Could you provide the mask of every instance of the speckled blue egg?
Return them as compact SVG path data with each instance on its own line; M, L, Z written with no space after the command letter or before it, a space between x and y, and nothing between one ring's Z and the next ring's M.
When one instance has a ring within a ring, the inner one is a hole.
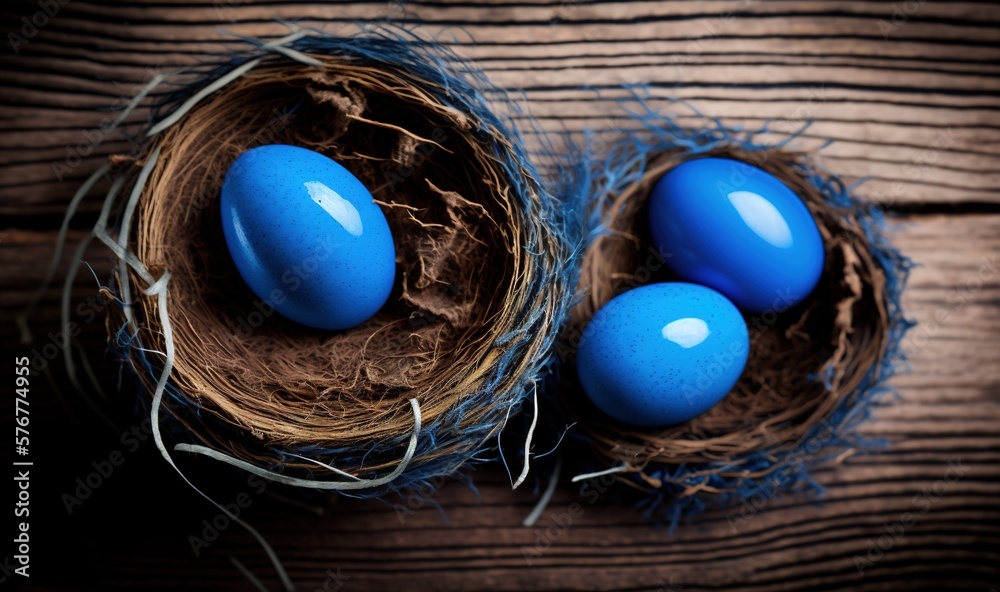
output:
M654 244L665 257L667 264L684 280L709 286L725 295L743 310L751 312L782 311L804 300L816 286L824 266L824 246L815 220L803 202L790 188L775 177L759 168L739 161L719 158L702 158L683 163L664 175L654 187L649 204L649 225Z
M303 325L328 330L349 329L369 319L387 302L395 280L395 252L393 238L383 213L363 184L340 164L314 151L290 145L266 145L249 150L238 157L225 174L221 195L221 218L226 245L240 274L261 301L263 311L271 307L280 314Z
M684 422L710 409L729 393L743 372L749 351L749 338L746 323L735 305L719 293L707 287L688 283L659 283L636 288L616 297L603 306L584 329L577 354L577 372L584 391L598 408L618 421L637 426L664 426Z

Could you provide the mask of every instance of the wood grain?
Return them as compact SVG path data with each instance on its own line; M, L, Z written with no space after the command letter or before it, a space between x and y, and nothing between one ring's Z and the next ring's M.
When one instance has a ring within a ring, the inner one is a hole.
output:
M998 542L1000 437L995 428L1000 414L1000 377L995 354L1000 336L1000 273L996 269L1000 252L1000 216L991 215L907 216L895 221L894 241L921 265L914 272L905 303L920 325L908 341L913 370L895 381L901 398L881 408L864 433L891 441L885 452L850 459L843 467L822 469L816 476L828 491L821 507L799 497L774 500L735 527L727 512L716 512L681 527L673 537L644 523L635 512L601 501L585 508L568 529L556 529L552 546L528 565L523 554L569 511L574 489L565 484L535 530L518 526L534 501L526 491L511 492L507 481L495 469L475 476L480 496L453 482L432 498L446 509L447 524L428 502L400 522L396 508L342 500L321 520L264 498L254 520L284 557L296 581L309 591L323 585L326 569L339 567L357 589L476 590L553 589L658 589L660 580L689 589L744 589L781 590L823 585L829 588L897 589L905 583L987 583L996 577L995 550ZM149 453L147 466L135 469L100 495L128 499L147 497L176 523L152 520L158 534L144 534L142 545L87 555L104 586L126 588L142 583L143 589L238 589L242 584L226 562L226 553L235 553L259 574L271 573L260 551L244 533L232 529L208 556L198 561L184 544L215 511L175 482L161 492L149 492L142 479L163 479L164 467ZM0 266L12 272L5 278L0 311L11 316L39 281L54 238L52 232L10 231L0 246ZM920 496L947 476L949 461L967 469L862 579L854 566L854 556L866 557L867 545L904 514L921 510L931 498ZM142 511L85 507L83 517L64 517L71 532L96 522L113 532L127 531ZM87 351L99 352L104 338L100 322L90 326L77 314ZM57 326L55 292L40 310L38 335ZM85 476L88 462L116 448L113 441L81 453L77 473ZM85 258L103 278L109 265L105 251L93 247ZM72 299L78 303L96 291L93 278L82 277ZM54 492L70 491L75 472L55 482ZM110 365L94 354L105 375L114 375ZM212 481L203 466L202 483Z
M611 140L632 125L622 116L620 83L645 84L652 103L695 125L707 121L668 99L681 98L705 116L751 126L776 122L774 141L811 120L798 145L810 148L835 139L822 153L827 166L851 179L869 178L859 191L894 212L894 242L917 262L905 300L909 313L922 324L907 339L911 370L895 379L899 399L885 400L862 433L887 440L886 448L816 472L827 493L822 504L797 495L768 500L762 508L712 512L669 533L648 526L633 509L578 497L566 477L536 528L519 526L536 501L529 486L512 492L503 469L491 466L473 474L478 492L451 481L401 520L397 503L311 500L324 514L311 513L256 491L239 475L185 458L192 479L223 502L251 493L246 515L272 543L301 590L335 589L338 570L343 590L838 590L966 589L987 592L1000 586L1000 239L1000 6L991 3L763 1L705 2L604 1L430 2L340 4L173 0L108 7L74 0L15 53L5 46L0 73L0 166L0 315L4 357L28 354L58 332L59 293L47 292L33 320L34 343L22 345L12 319L42 279L65 205L78 184L108 155L128 150L148 112L142 108L115 135L102 139L61 182L51 167L94 131L118 99L129 101L152 70L188 66L240 46L233 34L273 37L288 30L277 19L349 33L360 22L392 15L430 35L446 35L460 54L478 62L496 84L522 93L531 112L548 132L600 130ZM116 427L111 429L67 384L58 359L33 384L40 451L35 590L238 590L249 586L228 559L234 555L275 591L279 583L258 544L240 528L229 528L197 558L188 543L218 513L174 476L147 442L69 516L61 498L113 451L125 449L118 435L134 423L132 390L117 391L119 371L107 354L103 322L87 305L98 284L84 267L72 292L73 320L108 399L90 396ZM90 199L70 234L71 245L81 239L98 206ZM104 278L111 258L94 246L84 258ZM890 548L860 574L858 568L879 540ZM33 2L11 7L19 16L39 10ZM897 524L910 512L916 520L900 532ZM582 506L565 525L574 500Z
M526 3L516 7L408 4L403 23L417 23L425 34L458 38L457 51L480 62L497 85L525 91L533 110L552 129L593 127L622 112L614 103L575 89L584 83L613 97L612 87L625 83L650 84L652 96L686 99L695 108L727 122L781 120L789 131L808 119L814 122L805 139L839 141L830 151L843 175L872 178L862 191L873 198L896 202L997 202L1000 80L996 75L1000 47L993 43L1000 14L995 6L980 4L928 5L884 35L878 22L891 23L891 6L874 3L707 2L706 3ZM0 79L9 85L0 114L14 123L0 137L0 158L11 164L1 189L4 213L19 215L59 212L61 190L53 175L52 162L66 160L66 146L85 141L116 100L131 98L155 67L166 72L238 46L236 38L221 34L220 26L235 35L274 36L287 30L271 19L293 19L306 26L349 32L357 20L383 18L395 6L378 3L332 7L221 2L180 8L165 5L110 9L79 3L68 5L23 51ZM69 178L78 182L99 158L130 148L125 140L103 140Z

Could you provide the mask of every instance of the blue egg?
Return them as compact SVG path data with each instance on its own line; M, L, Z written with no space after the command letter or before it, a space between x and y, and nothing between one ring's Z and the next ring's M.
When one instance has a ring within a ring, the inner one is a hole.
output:
M395 249L392 235L383 213L363 184L340 164L314 151L290 145L266 145L248 151L239 156L226 173L221 192L221 213L224 238L236 267L253 292L261 299L259 309L268 310L270 306L280 314L303 325L328 330L348 329L369 319L387 302L395 280Z
M649 224L654 244L666 258L667 265L683 279L711 287L728 297L739 307L749 312L782 311L802 301L812 292L820 278L824 263L824 247L816 222L802 200L777 178L758 168L740 161L717 158L703 158L682 163L663 176L654 188L649 202Z
M749 352L749 337L746 324L739 310L726 298L710 288L688 283L659 283L636 288L613 298L598 311L583 331L576 359L578 376L585 392L597 407L616 420L636 426L664 426L686 421L710 409L730 392L744 369Z

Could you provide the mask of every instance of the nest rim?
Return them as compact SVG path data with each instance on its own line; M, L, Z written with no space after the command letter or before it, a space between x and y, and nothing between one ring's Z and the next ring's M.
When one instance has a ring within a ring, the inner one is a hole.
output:
M561 378L559 404L569 418L580 426L580 439L592 454L587 470L612 473L620 484L638 492L650 515L657 507L675 521L685 511L696 513L709 504L729 506L772 479L782 491L808 480L806 466L828 457L838 462L854 451L849 430L867 413L869 400L899 361L897 346L908 325L898 309L898 285L887 283L887 274L905 274L909 264L882 241L880 213L852 197L839 178L824 170L809 153L756 145L729 134L714 135L695 149L677 148L669 134L685 131L668 125L668 140L648 147L649 151L627 174L618 170L620 184L593 203L592 219L600 225L583 255L578 293L582 295L573 310L564 339L571 351L589 320L603 304L626 289L660 281L684 281L671 274L644 273L641 282L634 277L651 242L644 239L643 214L654 184L673 167L693 159L711 157L732 159L766 171L788 185L805 202L821 230L826 258L820 283L805 301L778 314L809 314L820 302L827 303L827 318L841 325L839 348L826 344L827 356L808 373L812 378L803 385L801 375L789 377L789 384L814 390L813 397L791 396L797 407L789 410L776 407L750 413L754 404L733 405L734 392L746 391L742 399L750 399L751 368L762 364L751 318L761 316L743 313L751 333L751 357L737 386L713 409L685 423L659 428L643 428L618 423L597 410L582 391L571 362ZM845 278L846 291L854 293L837 303L822 298L832 279ZM636 144L624 142L624 153L634 156ZM775 361L787 360L787 355L769 350ZM795 329L794 323L778 323L779 328Z
M520 134L509 118L489 110L504 99L476 71L446 50L426 42L384 37L341 39L307 36L292 47L342 74L348 70L369 81L378 79L397 92L427 100L427 110L445 118L469 150L461 156L486 173L481 180L497 200L493 214L503 214L507 239L501 246L515 263L501 272L506 280L492 296L498 305L476 320L486 337L458 339L466 345L472 341L474 363L455 363L450 372L417 393L417 397L436 396L434 404L422 406L424 436L405 473L390 484L395 489L452 472L481 452L488 439L496 435L513 409L518 408L549 364L556 331L568 309L571 289L568 280L571 247L556 208L557 201L523 151ZM262 446L239 436L256 429L196 388L194 397L187 397L191 385L176 380L193 369L174 367L166 390L174 404L166 407L179 424L176 437L226 451L236 459L269 467L281 466L303 472L328 474L314 463L290 453L337 459L330 463L349 473L369 474L395 468L414 426L406 396L396 395L380 413L367 413L368 407L342 423L359 427L360 435L327 436L322 440L280 438ZM158 379L157 365L134 345L135 336L123 334L122 315L110 314L107 323L113 346L130 362L144 388L152 393ZM143 208L159 201L148 196L171 157L157 162L149 184L144 188L135 224L129 233L144 262L154 258L163 241L148 240L159 230ZM133 164L142 164L149 154L168 148L185 132L184 122L200 116L200 110L228 92L224 87L184 116L181 121L155 137ZM144 344L158 346L155 301L140 298ZM268 55L245 77L246 81L263 72L305 68L284 56ZM189 93L252 59L248 55L211 74L189 89ZM454 78L442 68L442 59L458 65L461 78ZM396 52L406 59L390 64L385 56ZM419 77L437 72L441 80L424 80ZM464 92L463 102L448 103L449 99ZM142 286L132 271L131 280Z

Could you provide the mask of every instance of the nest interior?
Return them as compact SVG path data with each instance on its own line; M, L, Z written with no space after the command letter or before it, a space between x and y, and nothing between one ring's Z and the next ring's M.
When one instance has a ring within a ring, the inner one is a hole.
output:
M703 491L720 494L744 480L759 480L782 466L782 456L800 447L818 425L829 420L837 407L851 402L869 371L883 359L889 340L890 315L886 305L886 278L856 211L833 204L802 172L804 155L780 150L748 150L736 144L721 144L699 155L735 159L763 169L784 181L801 197L814 216L824 241L826 260L821 281L808 299L792 308L780 306L759 315L746 315L752 347L745 371L734 389L715 407L688 422L664 428L636 428L617 423L600 413L581 390L574 371L565 372L562 405L578 423L603 467L627 466L618 479L641 490L664 487L682 498ZM604 303L626 290L645 283L676 280L649 239L645 213L652 186L668 171L691 155L667 151L651 156L641 180L608 199L601 216L608 231L595 239L584 254L579 290L585 297L573 310L560 354L568 358L588 321ZM763 456L771 461L753 462Z
M275 462L270 449L357 450L359 458L381 441L397 443L414 428L408 398L419 400L424 424L429 425L487 387L500 394L522 388L527 370L537 361L544 335L516 344L499 345L504 335L522 324L526 306L552 313L553 299L524 288L538 272L523 249L528 234L547 255L561 249L555 240L536 230L538 211L526 214L497 155L516 139L484 134L482 122L443 102L403 72L340 57L314 56L325 64L318 69L284 59L262 64L206 98L157 139L161 154L142 195L132 234L137 256L155 274L170 270L169 299L176 352L171 380L177 389L223 424L256 437L250 444L208 427L175 404L167 407L201 442L230 451L242 459ZM326 154L353 172L370 190L385 213L396 242L397 279L390 301L374 318L353 329L334 333L312 330L287 321L257 298L240 278L229 257L221 231L219 192L227 168L242 152L262 144L296 144ZM146 349L162 348L155 299L138 297L135 310ZM498 411L487 404L463 408L460 427L489 421ZM471 443L442 438L426 449L425 456L441 457ZM376 470L398 463L398 457L374 454L362 461L366 470ZM150 373L137 373L150 389L155 381ZM500 357L507 365L502 376L494 375Z

